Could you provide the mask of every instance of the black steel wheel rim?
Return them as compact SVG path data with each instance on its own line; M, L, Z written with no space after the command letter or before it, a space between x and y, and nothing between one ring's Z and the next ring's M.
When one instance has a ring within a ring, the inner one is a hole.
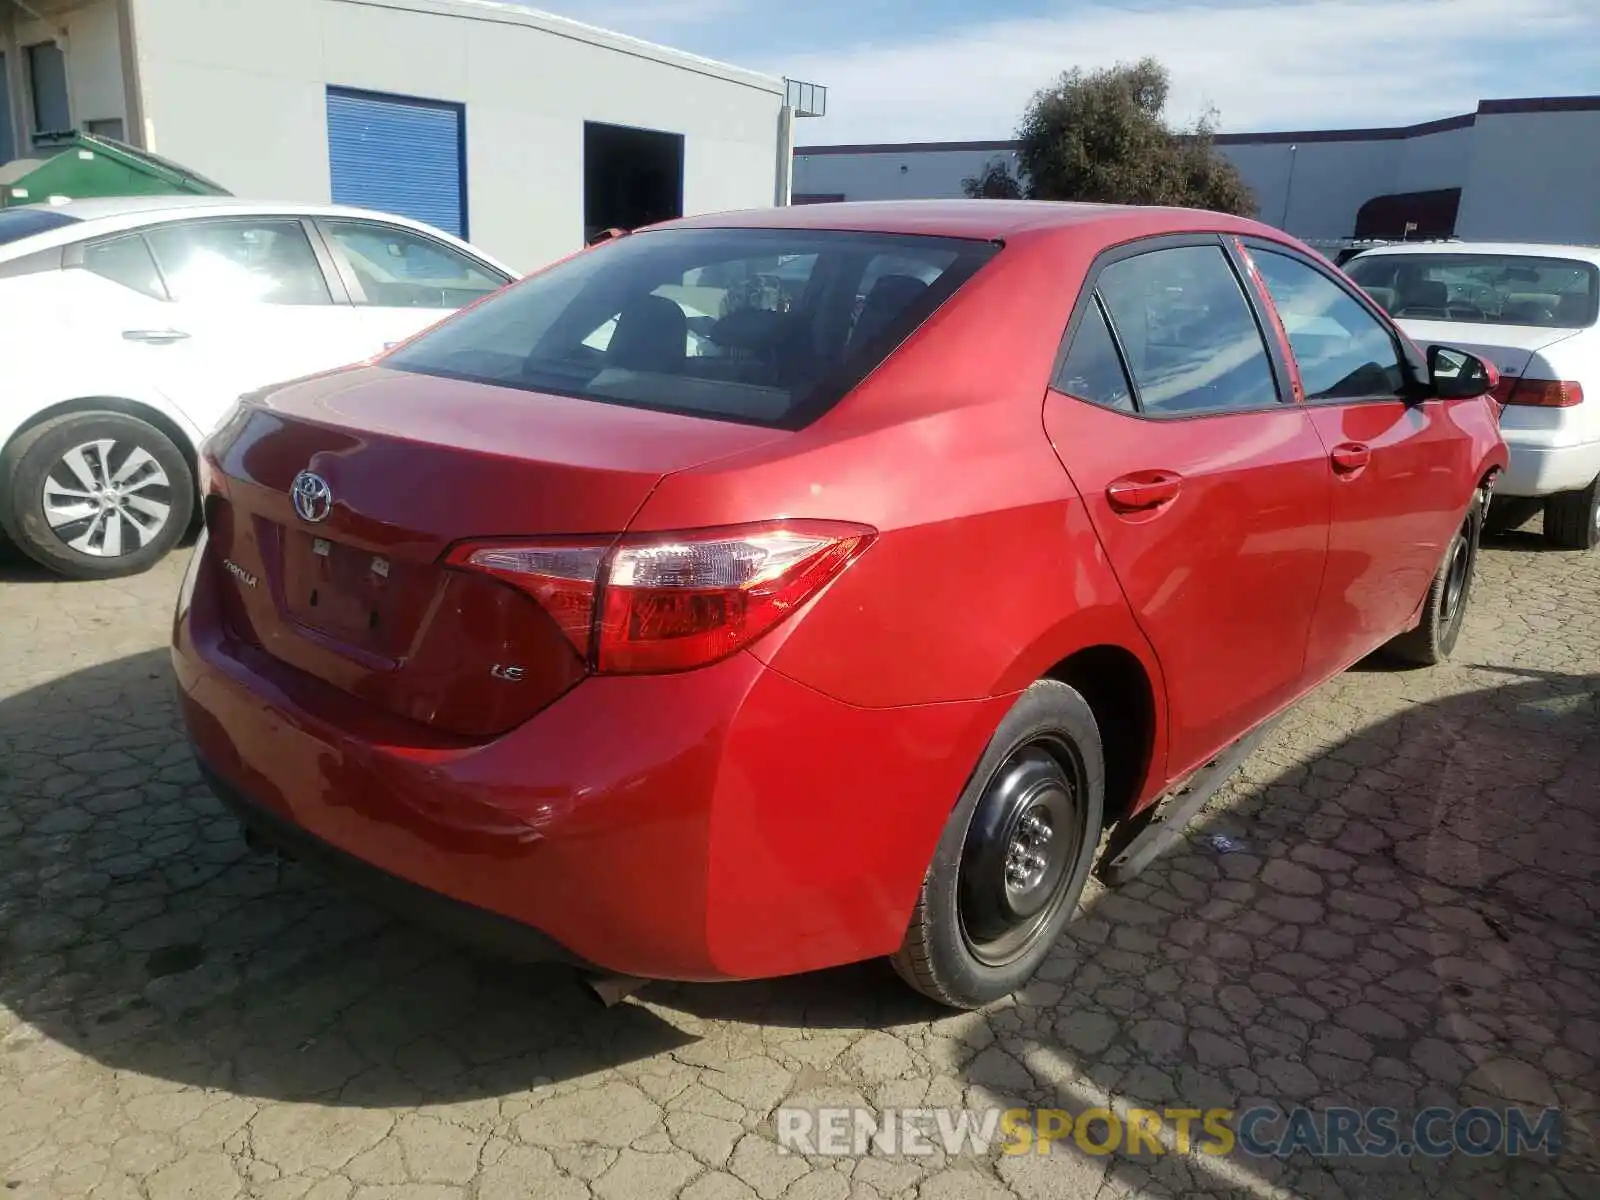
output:
M1041 736L1014 748L991 776L969 822L957 886L957 909L963 938L971 955L986 966L1001 967L1017 960L1033 946L1041 930L1050 926L1070 899L1071 886L1082 851L1085 777L1077 751L1063 737Z

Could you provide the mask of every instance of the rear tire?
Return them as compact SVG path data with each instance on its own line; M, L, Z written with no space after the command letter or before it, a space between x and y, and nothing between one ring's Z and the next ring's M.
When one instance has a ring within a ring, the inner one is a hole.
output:
M0 463L0 526L29 558L67 578L87 580L142 574L173 549L188 529L195 507L195 482L182 452L162 431L141 420L118 412L72 413L43 422L16 438Z
M1483 494L1478 492L1462 524L1451 540L1427 594L1420 623L1416 628L1394 639L1385 647L1388 654L1399 661L1418 666L1433 666L1447 661L1456 646L1470 600L1483 521Z
M1600 544L1600 477L1583 490L1550 496L1545 503L1545 537L1548 543L1559 548L1584 551L1593 549Z
M1080 693L1066 684L1046 679L1031 686L1005 716L951 814L925 878L904 942L892 961L897 972L913 988L941 1004L960 1009L980 1008L1013 992L1032 977L1075 912L1100 840L1104 794L1104 765L1100 733L1093 712Z

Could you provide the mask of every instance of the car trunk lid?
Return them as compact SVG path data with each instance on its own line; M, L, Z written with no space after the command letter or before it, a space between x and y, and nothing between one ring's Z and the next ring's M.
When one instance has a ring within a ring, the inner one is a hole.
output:
M1579 330L1531 326L1493 325L1477 322L1442 321L1405 318L1397 322L1410 338L1425 350L1430 345L1438 344L1465 351L1493 364L1502 376L1520 377L1527 373L1537 353L1574 336Z
M440 559L455 542L486 537L601 536L620 534L661 477L786 435L767 429L376 368L360 368L286 386L247 409L219 444L213 493L206 500L209 537L222 569L224 607L232 632L283 665L314 676L374 706L462 737L492 737L526 720L581 679L588 666L554 619L531 596L487 576L445 567ZM297 511L291 492L306 472L326 485L325 504Z
M1551 407L1550 386L1538 387L1539 382L1555 386L1556 399L1567 395L1566 381L1582 380L1584 345L1573 340L1582 330L1508 326L1486 326L1476 323L1403 321L1402 325L1419 345L1443 344L1471 353L1494 364L1502 377L1494 396L1502 407L1500 423L1505 430L1548 430L1565 424L1579 410L1575 407Z

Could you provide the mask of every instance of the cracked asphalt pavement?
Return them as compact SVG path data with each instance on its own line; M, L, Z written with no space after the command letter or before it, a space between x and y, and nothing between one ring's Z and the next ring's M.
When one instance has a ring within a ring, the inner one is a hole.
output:
M1486 544L1468 625L1452 667L1407 673L1367 663L1309 697L1194 824L1188 841L1118 892L1096 891L1034 984L986 1013L949 1015L904 990L881 963L754 985L657 985L604 1010L566 972L477 958L370 908L300 867L253 853L198 779L177 726L165 646L181 555L141 578L97 584L61 583L0 552L0 1197L502 1200L507 1197L718 1200L1069 1200L1131 1196L1600 1196L1600 924L1600 556L1547 552L1526 530ZM1047 1155L806 1157L778 1152L775 1108L1034 1105L1080 1110L1109 1100L1134 1107L1554 1106L1563 1114L1560 1157L1327 1159L1082 1154L1068 1141Z

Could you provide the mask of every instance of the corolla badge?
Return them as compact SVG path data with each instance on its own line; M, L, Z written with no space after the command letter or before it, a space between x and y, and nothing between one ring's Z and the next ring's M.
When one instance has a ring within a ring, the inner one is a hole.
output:
M331 512L333 502L331 488L323 478L309 471L302 471L295 477L290 490L293 506L297 514L305 521L315 523L325 520Z

